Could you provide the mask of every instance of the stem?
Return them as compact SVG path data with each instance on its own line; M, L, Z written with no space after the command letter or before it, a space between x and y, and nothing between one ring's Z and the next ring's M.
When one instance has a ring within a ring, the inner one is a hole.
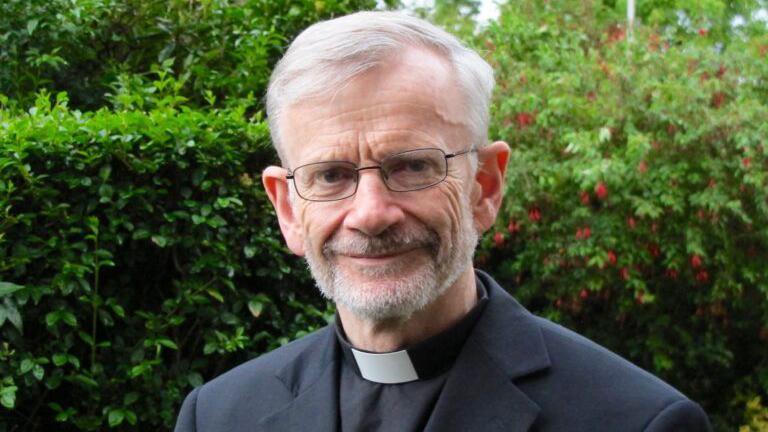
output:
M95 373L96 355L97 320L98 308L99 273L100 267L100 262L98 256L95 256L94 271L94 280L93 293L91 302L92 306L92 323L91 336L92 340L90 364L92 373ZM95 242L95 251L99 250L98 232L97 231Z

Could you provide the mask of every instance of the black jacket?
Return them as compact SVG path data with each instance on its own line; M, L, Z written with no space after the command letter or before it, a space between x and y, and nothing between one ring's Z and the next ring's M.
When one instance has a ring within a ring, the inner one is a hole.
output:
M659 379L591 341L549 321L529 313L485 273L478 271L477 275L488 289L489 302L451 370L425 431L710 431L707 416L699 406ZM176 426L176 432L338 431L338 367L341 357L333 329L329 326L303 338L233 369L190 393L184 402Z

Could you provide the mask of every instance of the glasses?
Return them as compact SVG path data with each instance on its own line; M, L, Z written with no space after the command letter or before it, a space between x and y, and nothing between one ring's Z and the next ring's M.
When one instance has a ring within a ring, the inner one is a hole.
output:
M446 154L443 150L435 148L426 148L407 151L388 156L378 165L359 167L354 163L346 161L325 161L306 164L289 171L286 178L293 181L297 194L302 198L309 201L334 201L348 198L356 193L359 182L360 171L374 169L380 170L381 177L388 190L396 192L405 192L423 189L439 184L448 176L448 160L477 150L472 148L458 152Z

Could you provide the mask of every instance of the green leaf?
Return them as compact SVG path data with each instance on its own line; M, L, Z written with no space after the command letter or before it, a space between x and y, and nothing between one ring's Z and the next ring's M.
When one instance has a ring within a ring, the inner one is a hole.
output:
M23 359L20 365L20 374L25 374L32 370L35 366L36 364L30 359Z
M53 327L61 318L58 310L53 312L49 312L45 317L46 325L50 327Z
M14 301L9 297L5 297L0 305L0 325L2 325L6 320L10 321L13 326L20 332L23 332L23 325L22 318L18 310Z
M94 388L98 387L98 382L91 378L85 375L81 374L78 374L73 376L69 379L72 381L80 384L87 387L94 387Z
M54 366L61 366L67 363L68 359L68 355L64 354L57 353L52 356Z
M40 365L35 365L35 366L32 371L34 377L39 381L43 379L44 375L44 368Z
M222 303L224 302L224 298L223 297L219 291L213 288L209 288L209 289L205 291L212 297Z
M160 235L156 235L151 238L152 242L159 246L160 248L165 247L168 243L168 239L164 236Z
M203 383L203 379L202 375L196 372L192 372L187 375L187 380L191 387L198 387L202 385Z
M124 406L128 406L132 404L138 400L140 396L137 392L129 392L124 396L123 400L123 404Z
M6 381L5 379L0 387L0 402L5 408L12 409L15 407L16 394L18 387L14 385L12 380L9 379L10 385L6 385Z
M131 410L124 410L125 416L129 424L134 425L137 423L137 417L135 413Z
M123 422L125 418L125 412L121 409L115 409L109 411L108 418L108 422L110 427L115 427L119 425Z
M2 297L10 294L24 288L24 286L11 283L10 282L0 281L0 297Z
M83 331L79 331L78 334L80 338L90 346L94 346L95 342L91 335Z
M113 311L118 317L123 318L125 317L125 311L123 307L121 305L117 304L112 304L111 307Z
M26 27L27 33L31 36L34 32L38 26L40 20L36 19L32 19L27 22Z
M156 341L161 345L174 350L178 350L178 346L171 340L166 338L161 338Z
M257 300L253 299L248 302L248 308L250 312L254 318L258 318L261 314L263 310L264 306L262 302L261 302Z
M77 320L75 316L72 312L68 311L61 311L61 318L65 324L69 325L71 327L76 327L77 325Z

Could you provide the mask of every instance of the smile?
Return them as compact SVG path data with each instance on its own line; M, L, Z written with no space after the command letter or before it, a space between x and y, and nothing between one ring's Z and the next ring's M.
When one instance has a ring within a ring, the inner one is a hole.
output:
M404 258L404 257L413 253L419 250L418 248L412 248L408 249L404 249L400 251L391 252L380 254L350 254L338 253L337 256L343 259L348 260L361 264L380 264L385 263L388 261L393 261Z

